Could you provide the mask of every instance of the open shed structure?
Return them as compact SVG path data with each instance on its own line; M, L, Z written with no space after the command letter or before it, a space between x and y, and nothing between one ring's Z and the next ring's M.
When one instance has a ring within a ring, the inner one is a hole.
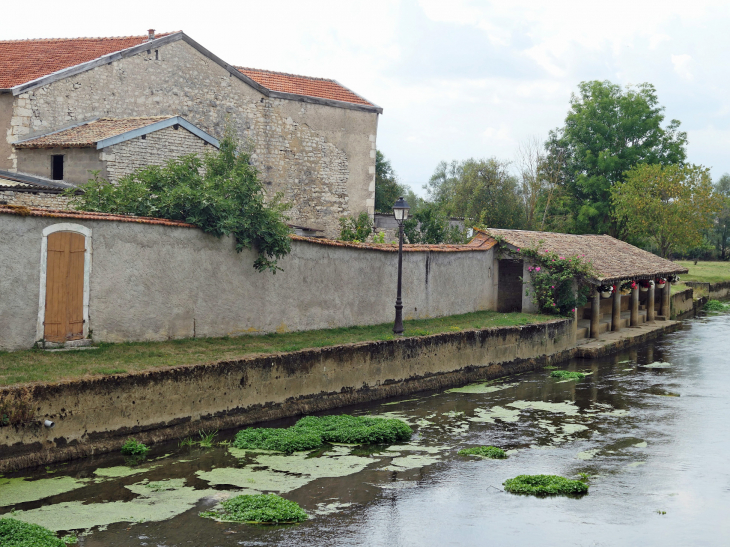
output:
M517 250L531 248L553 252L563 256L580 256L583 260L592 263L596 276L587 281L593 286L590 298L586 305L577 309L577 336L596 338L602 333L608 331L617 331L622 328L669 317L670 278L689 271L680 265L607 235L583 235L500 229L490 229L485 231L500 242L500 252L495 254L495 280L498 284L497 310L533 312L538 310L528 294L531 277L529 267L535 265L523 259ZM627 282L637 282L630 291L621 291L621 286ZM610 291L600 291L600 287L611 287ZM665 280L664 284L657 284L656 280Z

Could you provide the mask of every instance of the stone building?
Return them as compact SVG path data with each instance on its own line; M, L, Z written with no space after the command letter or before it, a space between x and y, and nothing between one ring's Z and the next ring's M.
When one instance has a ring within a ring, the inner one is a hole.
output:
M100 159L91 146L54 154L50 148L31 148L30 141L107 118L126 121L130 118L178 117L213 138L221 138L227 123L251 146L252 159L268 192L281 191L292 206L289 215L294 224L323 229L328 236L339 232L338 217L365 212L374 213L375 152L378 116L383 110L335 81L240 67L227 63L181 32L155 36L153 30L146 36L115 38L91 38L0 41L0 170L20 173L27 166L37 175L52 176L54 156L66 155L63 173L75 172L70 160L84 157L98 166L103 161L110 176L118 176L109 160ZM172 130L155 134L156 138L173 135ZM175 148L170 143L165 154Z
M46 209L65 209L70 199L62 194L67 190L75 187L73 185L59 181L55 181L40 177L24 175L0 170L0 206L5 205L31 207Z

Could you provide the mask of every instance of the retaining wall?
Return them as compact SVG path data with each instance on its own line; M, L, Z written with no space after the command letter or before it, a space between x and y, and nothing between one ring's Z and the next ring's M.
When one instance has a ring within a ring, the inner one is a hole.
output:
M708 298L716 300L726 299L730 298L730 281L726 282L712 283L695 282L689 281L684 283L689 287L704 288L708 291Z
M147 443L180 438L204 429L222 429L426 390L439 389L530 370L567 359L573 354L575 342L572 320L561 319L534 325L484 329L308 350L201 365L174 367L139 373L0 389L0 398L13 399L26 389L35 410L34 419L21 425L0 427L0 471L65 460L118 449L130 434ZM54 420L55 428L43 427L43 420Z

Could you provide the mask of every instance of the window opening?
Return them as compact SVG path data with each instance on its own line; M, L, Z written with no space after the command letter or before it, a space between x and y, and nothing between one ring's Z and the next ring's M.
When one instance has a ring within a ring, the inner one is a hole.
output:
M64 155L51 155L51 176L52 180L63 180L64 176Z

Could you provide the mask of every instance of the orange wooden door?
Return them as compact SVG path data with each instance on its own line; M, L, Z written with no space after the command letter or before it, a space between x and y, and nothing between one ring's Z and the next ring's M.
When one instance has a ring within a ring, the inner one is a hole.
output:
M81 234L69 232L54 232L47 237L46 300L44 331L44 340L56 342L79 339L83 338L83 297L85 242L85 237Z

